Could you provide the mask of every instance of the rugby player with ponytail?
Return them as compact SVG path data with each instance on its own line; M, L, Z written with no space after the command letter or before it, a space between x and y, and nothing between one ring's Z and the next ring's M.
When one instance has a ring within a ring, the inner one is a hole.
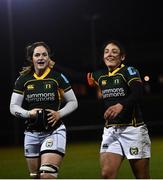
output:
M31 178L50 179L57 179L59 169L62 161L65 154L66 144L66 128L62 120L62 118L68 115L74 111L78 106L78 102L75 95L73 90L68 80L65 75L55 70L55 63L51 59L51 51L49 47L46 43L42 42L36 42L26 47L26 55L29 66L24 67L16 81L14 86L13 91L10 102L10 112L15 116L19 118L24 121L25 127L24 148L24 152L28 166L29 172ZM64 100L64 104L62 107L61 105Z

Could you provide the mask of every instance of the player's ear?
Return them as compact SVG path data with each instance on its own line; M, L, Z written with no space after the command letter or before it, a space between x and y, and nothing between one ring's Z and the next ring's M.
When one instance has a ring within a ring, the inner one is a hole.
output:
M125 59L125 55L122 55L121 57L121 61L124 61Z

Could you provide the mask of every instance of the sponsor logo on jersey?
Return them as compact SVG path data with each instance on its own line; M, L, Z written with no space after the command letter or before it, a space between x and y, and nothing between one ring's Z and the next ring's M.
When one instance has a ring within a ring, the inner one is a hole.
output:
M105 86L107 84L107 80L102 80L102 86Z
M138 155L138 147L130 147L130 154L133 155Z
M108 89L102 90L102 92L103 98L114 97L120 97L125 96L125 93L123 88L110 88L112 89Z
M48 101L54 101L55 99L55 93L32 93L34 94L29 94L26 96L26 100L29 102L33 102L31 101L35 102Z
M34 85L33 84L29 84L27 87L27 90L33 90L34 89Z

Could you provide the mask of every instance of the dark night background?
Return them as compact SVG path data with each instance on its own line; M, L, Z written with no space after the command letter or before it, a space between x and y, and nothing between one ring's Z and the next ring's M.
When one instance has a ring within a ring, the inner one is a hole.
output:
M162 35L163 29L162 25L163 17L161 1L155 0L76 0L0 0L0 55L1 60L0 67L0 82L1 86L0 103L0 108L1 120L0 131L1 145L14 144L22 143L23 131L23 123L16 119L10 114L9 109L10 98L14 82L18 74L25 62L25 47L29 44L38 41L45 41L52 49L58 69L63 71L70 80L79 101L79 107L77 111L64 120L69 130L69 134L73 139L73 134L81 135L79 132L90 132L90 138L97 135L100 139L99 133L101 133L100 128L103 122L100 122L101 115L98 101L96 99L96 93L87 86L86 79L86 73L99 67L101 63L100 54L101 56L101 48L104 42L110 39L114 39L118 40L125 46L127 53L126 63L134 66L138 68L143 78L147 74L150 78L149 82L145 82L146 88L146 93L144 97L144 115L152 135L160 131L158 127L162 128L162 110L163 92L162 47Z

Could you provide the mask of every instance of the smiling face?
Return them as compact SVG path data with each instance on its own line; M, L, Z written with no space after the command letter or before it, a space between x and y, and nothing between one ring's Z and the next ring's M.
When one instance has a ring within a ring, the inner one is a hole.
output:
M48 66L49 64L50 59L48 53L47 49L43 46L38 46L34 49L32 58L34 66L35 71L37 75L42 75Z
M114 70L121 64L125 57L121 52L120 48L116 45L114 43L110 43L105 47L104 52L104 53L103 57L105 65L112 71Z

